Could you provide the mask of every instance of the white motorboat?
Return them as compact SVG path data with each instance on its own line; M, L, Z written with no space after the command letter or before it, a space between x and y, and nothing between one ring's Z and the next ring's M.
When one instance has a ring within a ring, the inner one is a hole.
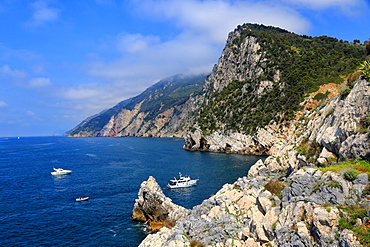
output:
M90 198L88 197L79 197L75 199L77 200L75 201L79 201L77 202L82 201L86 201Z
M55 176L63 175L67 175L71 173L73 171L71 170L65 170L61 168L53 168L54 170L55 171L50 173Z
M184 188L194 186L197 184L198 179L191 179L190 176L183 176L180 172L178 178L171 179L167 185L166 184L167 188L172 188L170 189L177 188Z

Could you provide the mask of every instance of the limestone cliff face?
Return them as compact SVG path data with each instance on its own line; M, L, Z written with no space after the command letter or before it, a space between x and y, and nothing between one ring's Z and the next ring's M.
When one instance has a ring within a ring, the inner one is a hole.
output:
M205 88L208 93L221 91L233 81L243 81L255 77L259 77L263 74L263 70L265 58L264 57L260 50L260 46L256 38L252 36L246 38L242 40L241 44L237 45L233 41L241 37L241 30L237 28L235 31L230 32L224 49L218 62L214 67L211 76L206 80ZM267 84L269 83L260 82L261 86L256 86L256 88L263 88L262 84Z
M362 245L351 230L341 228L340 221L351 218L345 210L346 206L355 205L366 208L370 201L362 192L369 183L368 175L364 173L358 175L355 181L347 181L341 175L331 172L324 173L319 170L311 168L300 169L293 172L287 177L278 172L273 172L270 161L263 163L260 159L252 169L247 176L239 178L234 184L226 184L215 194L201 204L193 208L187 216L179 219L173 228L163 228L157 233L149 236L141 243L140 247L168 246L177 247L193 246L198 243L208 246L228 247L235 246L245 247L254 246L342 246L354 247ZM355 219L358 227L366 227L370 222L365 215ZM340 205L344 207L336 207Z
M150 235L141 243L140 247L159 246L181 247L198 245L223 247L233 246L362 246L359 239L353 231L343 227L343 222L355 220L357 229L369 229L370 223L368 216L369 195L364 189L369 188L368 174L362 172L353 181L345 180L342 174L331 172L326 172L309 167L330 165L346 158L360 158L370 160L370 137L368 128L363 129L363 119L370 117L370 82L361 77L352 84L348 80L320 85L309 93L303 94L305 87L298 87L302 96L290 101L296 94L287 92L301 82L294 77L305 75L297 70L290 71L284 70L284 66L301 66L293 63L283 63L267 49L268 44L250 34L250 26L246 25L231 32L219 61L206 81L202 93L198 95L189 108L195 113L191 121L195 130L186 132L184 149L249 154L265 154L270 156L264 161L259 161L251 167L247 176L241 177L233 184L226 184L219 192L191 210L187 216L179 219L173 228L162 227L155 235ZM281 49L283 59L297 56L294 61L300 61L303 47L287 46ZM360 206L363 214L352 219L346 208ZM341 88L350 85L352 90L348 93L341 93ZM290 109L284 101L300 105ZM273 111L277 118L269 114L266 109ZM249 124L256 126L256 129L248 129ZM258 107L270 104L267 108ZM276 102L273 97L280 97ZM261 122L256 122L260 118Z
M205 83L203 93L200 97L198 115L193 122L195 130L184 135L185 149L248 154L264 154L282 158L289 152L295 153L303 142L307 142L311 145L318 144L322 152L329 152L331 157L360 158L369 159L370 139L368 132L360 133L361 120L369 115L369 82L360 78L349 95L340 94L340 89L346 86L346 80L341 84L332 83L313 86L317 92L313 94L303 94L305 83L296 78L304 77L304 72L296 69L298 62L306 63L300 60L305 47L299 47L299 43L305 43L304 38L285 33L284 30L273 30L273 34L259 33L253 33L253 27L247 24L237 28L229 34L227 42L220 58ZM296 43L279 43L280 47L271 45L279 42L279 37L300 41ZM315 97L319 92L327 98L318 102ZM301 157L294 161L295 167L300 162L307 162ZM315 154L316 158L323 162L326 158ZM325 73L318 68L313 74ZM295 86L297 91L289 95ZM306 82L317 80L313 77ZM266 35L271 35L270 39L265 39ZM295 103L296 107L288 108ZM326 80L324 76L318 80ZM293 155L287 155L291 160ZM289 100L297 96L296 100Z
M189 128L192 116L195 109L192 105L197 104L197 97L203 86L206 75L178 75L163 79L143 92L139 95L129 100L121 102L114 107L85 120L79 125L67 133L70 136L99 136L103 137L120 136L165 137L181 137Z
M356 158L370 159L370 136L368 132L363 133L359 132L361 125L361 119L365 118L370 113L370 82L360 78L348 96L337 95L323 103L322 106L310 111L306 110L300 113L299 118L291 121L287 126L268 125L264 128L259 129L254 135L247 135L239 133L234 133L222 134L215 132L209 135L202 135L200 130L190 133L185 136L185 144L183 148L193 150L204 150L236 153L257 154L265 154L277 157L282 157L289 151L294 152L305 138L318 143L324 152L330 152L333 157Z
M308 125L312 132L309 139L314 139L328 150L334 153L337 157L352 158L357 158L359 157L370 160L370 137L368 132L363 133L359 132L361 125L361 120L366 117L367 117L370 111L370 82L365 80L359 80L351 92L347 97L338 97L335 99L322 110L322 114L326 117L317 120L311 121Z

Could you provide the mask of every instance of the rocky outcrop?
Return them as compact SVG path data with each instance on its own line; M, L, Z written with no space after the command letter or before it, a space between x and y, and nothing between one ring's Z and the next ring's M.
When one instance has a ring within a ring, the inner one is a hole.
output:
M351 91L347 96L338 95L322 103L320 107L315 108L314 110L301 112L300 116L285 126L273 124L260 129L253 135L247 135L240 133L234 133L220 134L217 132L204 136L200 130L187 134L184 139L185 141L184 148L191 150L204 150L216 152L225 152L249 154L264 154L271 155L275 157L291 156L286 154L295 150L304 139L320 144L322 153L318 155L319 161L323 163L327 162L329 157L337 158L341 157L348 158L357 158L370 159L370 134L367 132L361 133L359 130L361 126L361 119L367 117L370 111L370 81L359 79ZM286 160L285 166L292 166L292 160ZM293 161L296 167L298 161Z
M250 36L242 39L241 44L235 44L233 41L239 39L242 35L243 28L240 27L229 33L224 50L222 52L217 64L215 65L211 74L207 79L204 87L206 92L211 93L222 91L223 89L233 81L243 81L255 77L260 77L263 73L263 63L266 61L260 49L261 47L256 37ZM268 87L269 82L261 81L256 87L256 92L262 93L263 89Z
M196 243L201 243L205 246L217 246L221 247L228 246L321 246L362 246L351 230L341 228L340 222L349 217L343 207L354 205L365 208L370 202L361 192L369 182L367 174L360 174L356 180L351 182L344 179L341 175L331 172L324 173L319 170L311 168L303 168L293 172L287 177L282 173L257 169L256 173L249 172L248 176L240 178L233 184L225 184L216 194L197 206L185 217L178 220L176 225L172 229L164 228L157 233L149 236L141 243L141 247L160 246L181 247ZM357 219L359 226L365 227L368 220L366 217ZM261 166L262 161L258 161L256 166ZM267 163L262 165L269 168ZM259 176L260 172L266 176Z
M141 187L138 194L138 199L135 200L135 204L132 213L132 219L135 220L145 222L149 225L149 230L156 231L163 227L172 228L175 224L178 219L187 215L189 210L177 205L173 203L171 199L165 196L162 190L154 178L150 176L147 181L142 182Z
M370 159L370 137L369 133L360 133L359 131L361 123L361 119L368 116L370 109L370 81L360 79L351 91L348 96L339 96L324 107L321 111L325 118L312 121L309 125L312 129L312 133L309 139L314 139L328 150L333 153L338 157L351 158L356 158L360 157L366 159Z

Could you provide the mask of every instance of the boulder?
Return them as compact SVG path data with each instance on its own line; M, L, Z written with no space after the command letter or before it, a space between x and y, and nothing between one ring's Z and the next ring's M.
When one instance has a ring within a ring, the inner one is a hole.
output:
M313 230L312 228L314 238L319 242L324 243L331 239L334 239L334 235L336 230L338 229L337 225L340 217L339 214L339 210L335 207L325 208L321 207L317 207L314 209L313 218L313 226L314 224Z
M135 200L134 208L132 212L132 219L134 220L146 222L149 226L149 230L156 231L164 226L169 228L173 227L178 219L187 215L189 210L182 207L173 203L171 199L165 196L162 190L156 181L154 177L150 176L147 181L142 182L141 187L138 194L138 199Z

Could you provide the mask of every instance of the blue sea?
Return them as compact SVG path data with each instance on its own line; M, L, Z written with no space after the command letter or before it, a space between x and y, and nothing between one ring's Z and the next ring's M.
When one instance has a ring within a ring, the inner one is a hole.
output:
M184 142L180 139L154 138L79 138L57 137L26 137L22 138L0 138L0 246L138 246L146 236L145 225L131 220L131 214L141 183L150 176L154 176L166 195L175 203L190 209L217 192L226 183L232 183L239 177L246 175L251 165L264 156L251 156L231 154L186 151L182 149ZM198 185L190 188L171 190L165 187L167 181L180 173L199 179ZM61 177L52 176L53 167L73 170L72 174ZM78 202L74 200L79 196L90 197L89 201Z

